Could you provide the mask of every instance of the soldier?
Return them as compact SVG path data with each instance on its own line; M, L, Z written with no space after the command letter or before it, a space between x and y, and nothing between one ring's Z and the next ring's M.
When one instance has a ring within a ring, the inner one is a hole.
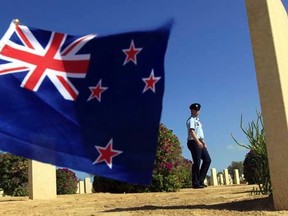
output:
M208 187L204 183L205 178L211 163L211 159L207 149L207 145L204 141L204 134L201 122L200 121L198 116L199 116L201 105L198 103L194 103L189 106L189 108L191 111L191 115L187 121L186 124L188 132L188 137L187 146L191 153L193 161L192 170L192 187L196 189L201 188ZM202 164L200 167L201 161L202 159Z

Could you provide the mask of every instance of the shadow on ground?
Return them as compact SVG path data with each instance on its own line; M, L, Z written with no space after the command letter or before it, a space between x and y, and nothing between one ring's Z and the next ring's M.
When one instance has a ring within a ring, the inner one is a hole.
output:
M21 199L17 198L19 199L12 198L10 199L0 199L0 203L9 202L16 202L23 201L27 201L28 199L23 198Z
M227 203L214 204L208 205L210 204L194 205L186 205L180 206L182 205L174 206L167 206L147 205L138 207L124 208L117 208L109 210L103 211L106 212L116 212L135 211L156 210L167 210L188 209L205 209L210 210L208 209L219 210L241 211L243 212L248 211L246 212L253 211L272 211L274 210L272 197L266 197L264 198L260 198L252 200L248 200L231 202Z

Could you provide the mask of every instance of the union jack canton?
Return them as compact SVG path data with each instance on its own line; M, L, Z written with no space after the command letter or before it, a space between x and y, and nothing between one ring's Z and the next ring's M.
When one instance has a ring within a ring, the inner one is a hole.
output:
M75 100L78 94L77 90L69 80L68 77L84 78L88 69L90 56L89 54L77 54L78 51L90 40L95 37L95 35L77 36L69 36L66 34L55 32L46 31L42 30L41 38L37 36L38 29L29 28L12 22L3 40L7 41L2 48L0 58L10 63L2 64L0 70L0 75L5 75L11 73L26 72L27 74L21 84L21 87L34 91L38 90L44 78L49 78L63 97L68 100Z

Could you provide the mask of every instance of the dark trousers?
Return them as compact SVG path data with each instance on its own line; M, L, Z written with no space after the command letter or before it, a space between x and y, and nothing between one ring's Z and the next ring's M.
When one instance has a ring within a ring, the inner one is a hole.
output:
M211 163L211 159L209 154L207 148L203 147L204 148L200 148L194 140L189 140L187 144L189 150L190 150L192 157L193 161L192 168L192 186L195 187L196 187L204 183L204 181L210 165ZM202 159L202 164L200 168L201 161Z

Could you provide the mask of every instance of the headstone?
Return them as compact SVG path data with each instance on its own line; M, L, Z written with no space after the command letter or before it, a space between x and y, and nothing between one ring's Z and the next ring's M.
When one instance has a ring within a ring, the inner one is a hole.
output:
M57 197L56 178L56 170L55 166L48 164L32 160L29 160L28 165L28 174L29 194L29 198L34 200L38 199L54 199Z
M209 185L210 184L207 178L204 179L204 184L207 185Z
M240 179L240 183L243 182L245 182L244 174L241 174Z
M77 186L76 194L80 194L80 181L78 181Z
M246 0L246 6L248 17L256 71L263 121L265 128L265 132L271 180L272 181L274 206L276 210L288 210L288 186L287 182L288 176L288 169L282 166L287 163L288 153L288 60L288 22L287 13L281 1L279 0ZM277 116L277 121L274 120Z
M85 193L92 193L92 186L91 179L87 177L87 178L84 179L85 187Z
M84 194L85 193L85 189L84 182L85 181L81 180L79 182L79 192L80 194Z
M224 185L229 185L230 183L228 171L228 169L224 169L223 171L224 179Z
M240 184L239 170L238 169L234 169L234 184Z
M216 170L217 169L213 168L211 170L211 183L210 181L211 185L212 186L217 186L218 185L217 174Z
M223 174L219 174L219 183L220 185L224 185L224 181Z
M230 174L228 174L229 181L229 185L232 185L233 184L233 180Z

